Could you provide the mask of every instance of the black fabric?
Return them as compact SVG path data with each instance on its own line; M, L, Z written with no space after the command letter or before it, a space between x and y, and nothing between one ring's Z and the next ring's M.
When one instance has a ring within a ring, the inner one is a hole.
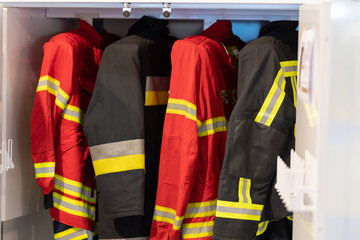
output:
M256 240L292 240L292 221L287 219L288 218L284 218L278 221L270 221L265 232L256 238Z
M53 192L52 190L49 194L45 195L44 196L44 205L45 209L49 209L53 207Z
M167 21L155 19L150 17L143 17L130 28L128 36L112 44L105 49L98 75L92 99L87 113L84 128L90 148L104 144L136 139L145 139L145 165L146 173L142 170L127 171L101 175L97 176L97 186L102 202L99 206L99 233L100 239L113 239L117 237L136 237L149 236L155 202L157 185L161 140L166 105L144 106L146 81L148 76L163 77L169 77L171 70L170 53L174 39L168 36Z
M71 228L73 228L73 227L62 223L55 220L53 222L53 226L54 234L62 232L67 230ZM91 239L92 240L98 240L98 235L94 235L96 236L91 237ZM90 240L90 239L88 238L84 238L84 239L81 240Z
M275 79L281 68L280 63L284 61L295 61L297 57L297 22L285 21L267 23L261 30L259 38L246 45L239 53L238 99L229 121L224 163L221 171L218 200L239 202L238 191L240 178L251 179L250 195L252 204L264 205L260 221L216 217L214 227L214 240L255 240L259 222L265 221L277 221L291 214L287 212L274 186L276 181L277 156L280 156L289 166L290 162L289 156L290 150L295 147L294 127L296 110L294 104L293 88L290 77L285 77L284 98L272 122L269 126L255 120L274 83ZM277 234L267 234L265 240L288 240L287 234ZM291 234L291 229L285 228L285 233ZM277 226L281 229L281 223L272 225Z
M141 37L155 41L167 42L171 42L173 43L176 39L173 37L169 36L169 29L167 28L168 20L158 19L148 16L144 16L138 20L135 24L130 27L127 34L128 36L133 35L141 36Z

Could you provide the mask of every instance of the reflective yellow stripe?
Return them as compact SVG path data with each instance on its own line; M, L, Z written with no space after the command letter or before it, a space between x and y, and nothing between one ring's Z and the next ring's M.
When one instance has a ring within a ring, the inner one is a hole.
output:
M281 86L281 92L279 98L278 98L274 107L270 114L270 115L265 124L266 126L270 126L274 119L282 103L285 96L284 88L285 88L286 81L284 80Z
M96 193L95 189L89 188L91 187L86 186L79 182L77 182L73 180L68 179L56 174L55 176L54 183L54 188L58 190L59 191L74 197L79 198L91 203L96 203Z
M247 202L251 204L252 202L250 195L250 191L251 181L250 179L245 179L247 180L246 191Z
M213 229L214 221L206 221L206 222L186 223L182 225L181 234L181 239L197 238L206 237L211 237L213 234Z
M291 83L293 91L293 97L295 109L297 106L297 98L296 93L297 95L296 90L296 78L295 76L291 76Z
M54 239L59 240L70 240L68 239L75 240L81 240L88 239L88 237L90 233L91 232L83 229L73 227L65 230L61 232L57 233L54 234Z
M213 210L205 212L195 213L191 213L185 214L185 218L196 218L203 217L214 216L216 212L216 208L215 210Z
M79 231L81 229L77 228L70 228L68 229L58 233L55 233L54 236L55 239L60 239L58 238L64 237L75 232Z
M64 109L64 110L61 115L64 119L78 123L82 125L84 124L85 115L79 107L73 106L68 104Z
M283 77L282 70L280 69L270 90L260 110L255 119L256 122L260 122L264 116L265 112L266 112L268 107L269 107L271 101L278 87L278 83L281 77L282 75Z
M293 217L291 216L287 216L287 219L291 221L293 221Z
M143 154L133 154L135 155L122 156L104 159L93 161L93 164L96 176L97 176L110 173L121 172L139 169L145 169L145 155Z
M36 174L36 179L39 178L54 177L55 173L54 172L51 172L47 173L40 173Z
M262 234L266 231L269 221L266 221L259 223L257 232L256 236L258 236Z
M188 223L184 223L182 226L182 228L196 228L208 226L212 226L214 225L214 221L208 221L206 222L202 222Z
M263 205L253 204L249 204L243 203L233 202L218 200L217 205L216 217L245 220L260 221L263 208Z
M242 203L250 203L251 205L252 201L250 196L250 192L251 180L249 179L243 178L239 178L239 185L238 190L239 202Z
M36 92L44 91L48 91L48 92L56 97L55 102L55 104L61 108L63 110L65 107L70 97L67 93L60 88L60 82L57 80L53 78L48 75L42 77L40 77L38 85Z
M91 188L86 186L81 183L64 177L59 175L56 175L55 178L67 184L69 184L77 187L82 188L86 191L91 192L92 189Z
M40 163L36 163L34 164L35 168L39 168L50 167L55 167L55 162L44 162Z
M246 209L261 210L259 211L263 210L263 207L265 206L258 204L251 204L235 202L219 200L217 202L218 207L219 206L229 207L233 208Z
M198 136L201 137L210 135L214 134L218 132L226 132L227 130L227 122L224 116L220 116L222 117L217 117L209 119L204 121L200 127L198 129Z
M209 237L213 236L213 231L209 232L198 233L190 234L184 234L182 235L182 239L191 239L196 238Z
M190 203L187 206L186 212L185 214L185 218L194 218L203 217L214 216L216 211L216 206L217 200L215 199L213 200L204 202Z
M179 99L169 98L166 113L168 113L175 114L184 116L189 119L195 121L199 127L203 124L202 123L201 121L197 119L197 109L195 105L185 100L181 99Z
M95 220L95 207L84 202L77 200L75 200L59 194L57 192L53 192L54 207L69 214L87 218L93 220Z
M54 177L55 167L55 162L45 162L41 163L35 163L34 165L35 171L35 175L36 179L41 178Z
M294 84L293 80L297 73L297 61L285 61L280 63L281 67L267 96L260 110L255 119L256 122L261 123L267 126L270 126L276 116L285 96L285 91L284 91L286 83L285 77L291 77L292 81L293 89L296 93L296 88L294 88ZM296 99L293 103L296 104Z
M177 215L177 212L173 209L164 207L157 205L155 205L153 220L161 222L165 222L170 224L173 225L173 229L176 230L180 230L184 216L181 217Z
M284 61L280 62L280 66L283 67L293 66L297 66L298 62L299 61L295 60L293 61Z
M168 91L146 91L145 94L145 106L153 106L162 105L166 105L168 100Z
M244 178L240 178L239 182L238 191L239 202L244 203L244 200L242 192Z

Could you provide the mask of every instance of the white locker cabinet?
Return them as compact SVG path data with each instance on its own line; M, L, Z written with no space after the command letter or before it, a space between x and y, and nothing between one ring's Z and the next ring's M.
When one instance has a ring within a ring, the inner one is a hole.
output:
M353 0L316 1L306 0L171 0L171 11L169 27L172 35L179 38L196 34L219 19L227 19L235 21L256 20L262 21L285 20L299 20L299 40L305 30L315 29L316 49L313 61L313 81L317 87L315 120L311 122L303 100L298 98L296 152L303 158L307 149L317 160L317 184L314 189L316 197L314 212L294 212L294 240L323 240L360 239L360 233L356 231L356 226L360 224L359 186L360 134L360 102L357 97L357 93L360 88L359 70L360 60L360 2ZM129 1L132 13L128 19L123 16L123 3L116 0L79 0L75 2L71 0L47 1L40 0L20 1L2 0L0 15L0 44L2 55L0 59L1 87L1 136L2 140L1 157L0 190L1 240L45 240L52 239L52 221L47 211L43 209L43 198L40 188L36 183L31 156L30 119L34 96L41 66L43 44L56 34L76 28L78 23L75 17L104 19L104 28L123 37L130 26L143 15L150 15L161 19L164 5L162 1L144 0Z

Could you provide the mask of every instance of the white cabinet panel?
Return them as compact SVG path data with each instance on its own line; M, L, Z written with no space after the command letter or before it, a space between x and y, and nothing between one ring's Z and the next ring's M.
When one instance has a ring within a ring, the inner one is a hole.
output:
M4 38L4 58L6 69L6 73L3 78L3 87L7 89L2 93L6 95L6 106L3 106L3 120L6 127L6 132L3 132L3 140L13 139L13 161L15 168L3 173L2 182L4 198L2 203L4 207L2 214L2 221L29 214L43 208L43 197L40 188L35 182L34 171L31 156L30 120L34 97L41 66L42 56L42 46L52 36L58 33L74 28L76 24L74 21L53 19L45 19L45 10L39 9L30 9L4 8L5 25Z

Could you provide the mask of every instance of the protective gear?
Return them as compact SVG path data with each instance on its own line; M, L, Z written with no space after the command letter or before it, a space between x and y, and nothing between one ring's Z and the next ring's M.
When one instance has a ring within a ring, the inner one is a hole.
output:
M36 175L36 180L46 196L52 192L53 207L49 210L52 218L67 225L92 231L94 227L96 198L95 185L95 178L88 147L83 131L84 117L91 97L102 52L100 48L102 40L96 31L84 21L80 21L80 29L61 34L54 37L44 45L44 55L39 82L37 87L31 121L32 154ZM46 204L51 204L51 199L46 199Z
M149 236L152 216L155 202L162 130L168 96L171 67L170 57L171 47L174 41L168 34L167 21L147 17L143 17L130 28L128 36L114 43L105 49L98 75L94 92L87 114L84 128L89 144L95 172L99 199L99 238L111 239Z
M269 23L261 29L260 37L243 48L239 55L238 100L230 118L224 163L221 172L214 230L214 240L247 240L254 239L265 231L269 221L282 219L289 215L274 188L276 176L276 164L278 155L289 164L290 149L294 147L295 138L296 88L297 64L297 22L290 22L282 21Z
M234 103L225 98L223 92L229 90L227 86L236 87L236 76L231 67L231 61L224 48L220 42L232 37L231 24L228 20L215 23L215 29L203 32L201 36L193 36L175 42L172 52L172 69L169 98L166 112L161 151L158 189L150 239L157 240L162 239L166 240L189 239L212 239L212 227L214 223L219 177L224 154L227 126L227 118ZM214 31L219 26L221 31Z

